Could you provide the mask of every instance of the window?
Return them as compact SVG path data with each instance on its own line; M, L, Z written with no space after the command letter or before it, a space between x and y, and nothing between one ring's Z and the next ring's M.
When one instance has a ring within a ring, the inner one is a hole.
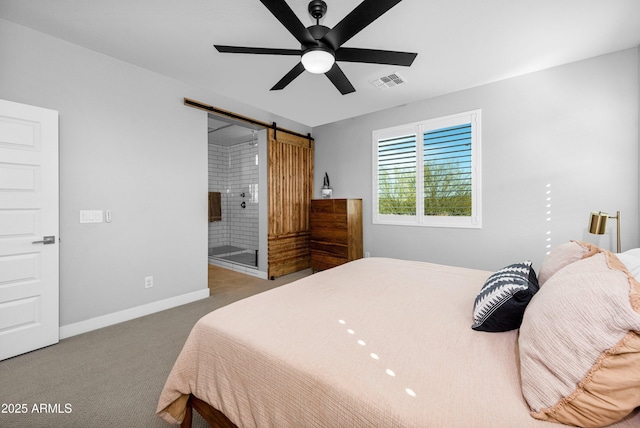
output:
M481 224L480 110L469 112L402 126L373 131L374 171L373 222L381 224L422 225L426 226L480 228Z

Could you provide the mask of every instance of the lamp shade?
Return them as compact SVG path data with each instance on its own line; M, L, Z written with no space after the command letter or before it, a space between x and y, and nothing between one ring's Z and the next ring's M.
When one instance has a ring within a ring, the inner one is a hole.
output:
M335 58L333 54L327 50L320 48L307 50L302 56L301 61L306 71L316 74L322 74L328 72L332 67L335 62Z
M589 229L589 233L595 234L602 235L606 233L606 229L608 214L600 211L596 212L595 211L590 213Z

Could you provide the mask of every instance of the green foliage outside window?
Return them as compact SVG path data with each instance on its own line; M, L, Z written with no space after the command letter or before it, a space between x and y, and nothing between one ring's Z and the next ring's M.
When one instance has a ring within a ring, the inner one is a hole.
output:
M378 201L380 214L409 215L416 215L416 175L414 169L402 168L396 168L379 177L378 186Z
M470 173L461 168L451 168L434 162L424 165L424 214L432 216L472 216L472 199L471 178Z
M434 162L426 162L424 166L424 214L431 216L472 216L472 209L471 175L469 171L462 168L454 168ZM416 175L412 168L398 168L389 170L379 176L378 183L378 210L380 214L403 215L416 215Z

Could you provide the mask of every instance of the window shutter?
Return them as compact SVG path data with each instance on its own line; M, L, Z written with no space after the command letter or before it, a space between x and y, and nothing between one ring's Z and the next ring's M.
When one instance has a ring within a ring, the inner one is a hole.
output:
M423 132L424 204L424 215L431 216L472 216L472 127L471 123Z
M372 131L373 151L373 224L379 224L482 229L481 110L475 110L442 117Z
M378 213L396 215L416 215L416 134L378 140Z

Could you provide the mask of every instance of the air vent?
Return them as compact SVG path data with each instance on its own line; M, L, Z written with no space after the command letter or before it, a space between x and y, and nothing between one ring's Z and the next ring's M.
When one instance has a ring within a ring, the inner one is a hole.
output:
M406 83L405 79L397 73L393 73L389 75L381 77L370 82L373 85L379 89L382 90L389 88L392 88L398 85Z

